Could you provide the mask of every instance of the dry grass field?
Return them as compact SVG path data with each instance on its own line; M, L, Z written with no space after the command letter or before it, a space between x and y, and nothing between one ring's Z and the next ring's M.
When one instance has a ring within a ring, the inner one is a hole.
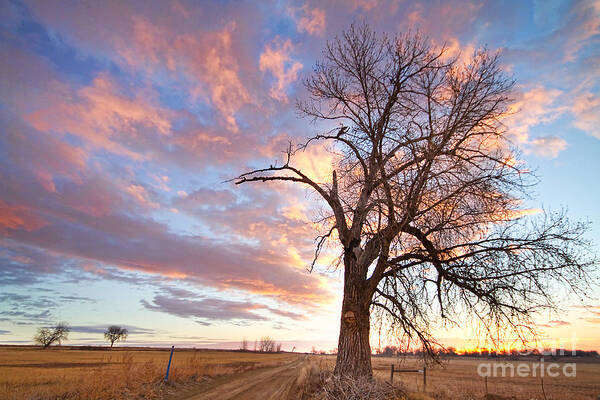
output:
M335 356L312 356L284 353L277 354L180 349L175 351L168 385L162 383L169 355L168 349L122 348L95 350L66 347L56 347L46 350L32 347L0 346L0 399L118 399L139 398L175 400L226 399L267 399L306 398L306 386L317 373L333 369ZM407 397L411 400L428 399L484 399L485 380L477 375L477 365L481 362L494 362L486 359L453 358L441 365L429 367L427 371L427 396L415 393L424 391L422 374L410 373L395 374L394 382L402 385L412 394ZM577 362L576 377L544 378L545 398L542 392L539 378L488 378L488 392L516 399L561 400L595 399L600 392L600 363ZM376 378L383 381L389 380L390 364L394 363L401 368L419 368L423 365L414 359L405 359L373 357L373 365Z
M596 400L600 392L600 362L577 362L576 369L576 377L569 377L561 376L554 378L544 377L544 386L545 398L542 391L541 380L538 372L538 377L489 377L487 383L488 393L519 399L562 400ZM485 394L485 380L477 374L477 366L481 363L503 362L497 359L457 358L452 358L440 365L433 366L427 368L427 392L435 398L444 399L482 399ZM403 369L422 369L422 363L410 358L403 359L374 357L373 362L374 373L377 378L389 380L390 374L390 365L394 363ZM422 374L414 373L395 373L394 382L401 381L409 391L423 391L423 379ZM517 366L522 361L509 361Z
M169 356L169 350L120 348L96 350L85 350L67 347L44 349L30 347L12 347L2 346L0 350L0 400L20 399L112 399L135 398L162 398L176 392L180 386L206 380L217 376L231 374L263 367L281 365L294 360L298 356L291 354L269 354L198 350L176 350L173 358L169 380L169 385L162 384Z

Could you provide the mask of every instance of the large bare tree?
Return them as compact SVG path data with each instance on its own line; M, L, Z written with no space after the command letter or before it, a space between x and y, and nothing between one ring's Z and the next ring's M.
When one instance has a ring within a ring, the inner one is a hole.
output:
M329 239L338 240L343 248L344 290L335 374L372 375L369 338L372 311L383 312L395 328L420 341L427 351L435 345L431 327L438 321L455 321L466 313L480 319L485 327L508 327L521 334L521 328L531 326L531 317L542 308L554 306L553 292L560 283L579 291L594 263L582 234L587 230L584 224L570 224L563 213L544 215L530 222L523 214L522 201L534 181L518 159L502 122L507 113L514 81L504 74L497 55L481 48L465 62L448 56L444 49L436 49L418 35L380 36L364 26L354 26L326 45L323 60L316 64L313 75L304 82L311 97L298 105L302 114L335 128L322 131L296 147L289 147L284 162L239 175L235 183L285 181L307 185L323 199L330 213L323 218L324 234L317 238L316 260ZM329 143L330 148L338 153L329 182L318 182L294 165L294 153L320 142Z

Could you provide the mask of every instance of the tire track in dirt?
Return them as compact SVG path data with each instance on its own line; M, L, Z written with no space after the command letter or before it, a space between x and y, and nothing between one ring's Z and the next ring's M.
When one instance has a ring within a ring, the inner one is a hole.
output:
M245 372L235 375L231 375L218 378L195 393L187 396L184 400L239 400L244 399L251 400L255 399L262 400L273 400L288 399L293 392L297 378L307 359L300 359L281 366L262 368Z

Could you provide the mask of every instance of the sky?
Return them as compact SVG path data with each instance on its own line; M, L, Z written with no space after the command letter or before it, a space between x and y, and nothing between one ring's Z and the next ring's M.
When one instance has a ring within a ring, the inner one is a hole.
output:
M308 274L318 232L312 222L321 204L309 191L285 184L235 185L227 181L252 167L266 166L281 158L289 140L301 141L319 128L297 115L295 101L307 97L301 81L310 74L327 41L356 21L388 34L421 31L436 46L446 45L451 55L467 56L481 46L502 52L502 67L517 80L512 116L506 119L509 134L541 181L525 202L528 207L555 211L566 207L571 218L592 223L588 238L600 246L600 1L471 1L435 2L368 0L294 2L290 1L33 1L9 0L0 2L0 344L30 344L37 328L62 320L71 323L70 344L101 344L103 330L111 323L129 327L128 344L227 348L268 335L283 343L283 349L336 348L341 300L341 272L320 264ZM600 349L600 301L596 293L583 302L564 293L556 293L563 311L536 317L544 340L574 342L581 349ZM331 155L316 146L301 154L295 162L313 177L328 176ZM472 348L473 329L451 326L436 333L444 344Z

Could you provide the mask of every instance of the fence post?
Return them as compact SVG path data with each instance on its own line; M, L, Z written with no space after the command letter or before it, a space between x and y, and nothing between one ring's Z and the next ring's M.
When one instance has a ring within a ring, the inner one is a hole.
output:
M170 355L167 368L166 375L164 380L165 382L168 381L169 374L170 368L171 363L174 349L174 344L171 349Z
M391 365L390 376L390 383L393 383L394 371L394 364Z
M426 392L426 381L427 383L426 374L426 367L424 364L423 369L423 392Z
M544 398L544 400L548 400L547 399L544 388L543 376L541 379L541 385L542 391Z

